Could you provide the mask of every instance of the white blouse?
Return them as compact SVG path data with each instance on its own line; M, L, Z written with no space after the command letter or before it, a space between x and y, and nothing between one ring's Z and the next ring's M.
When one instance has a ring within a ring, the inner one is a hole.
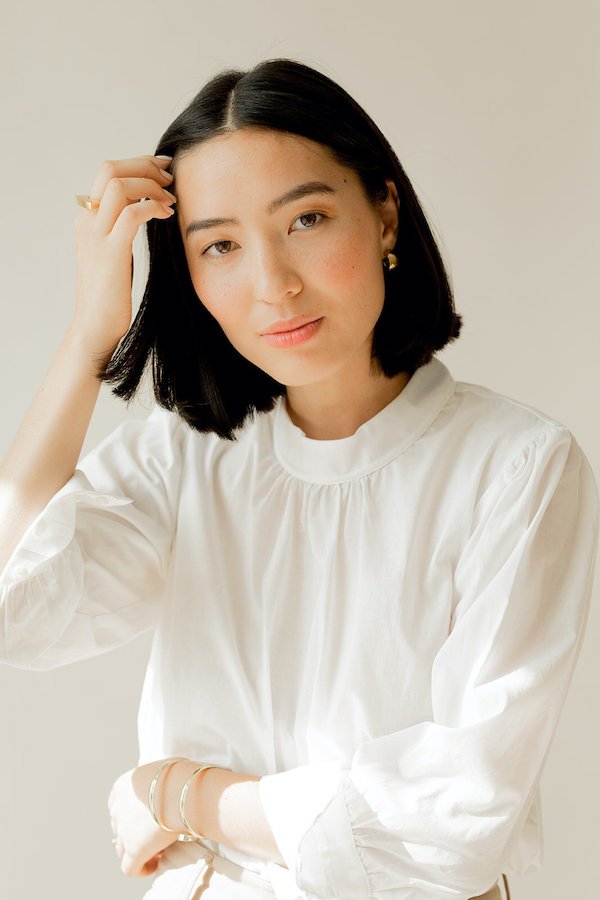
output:
M460 900L485 892L501 873L518 874L538 868L541 860L539 781L584 634L598 540L598 489L586 457L568 428L536 409L478 385L457 381L436 357L416 371L402 392L349 438L325 441L310 439L291 421L282 397L271 412L256 415L232 442L195 431L176 415L156 407L145 421L128 419L81 460L73 476L30 525L0 577L0 660L12 666L43 671L110 650L152 628L154 638L139 709L140 764L174 755L259 775L261 801L288 870L207 840L208 847L264 876L279 898L381 898L385 900ZM177 843L177 853L198 854L197 845ZM157 878L175 878L175 868Z

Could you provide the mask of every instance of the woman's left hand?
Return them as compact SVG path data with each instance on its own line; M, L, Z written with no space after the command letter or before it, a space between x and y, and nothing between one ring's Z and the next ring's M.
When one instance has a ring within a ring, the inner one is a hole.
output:
M127 771L116 780L111 789L108 800L108 806L116 851L120 858L122 871L125 875L142 877L150 875L157 869L162 851L176 841L178 837L177 833L166 831L156 823L147 805L148 792L153 777L165 760L160 760ZM160 803L161 778L158 788L157 804ZM160 817L160 804L156 811Z

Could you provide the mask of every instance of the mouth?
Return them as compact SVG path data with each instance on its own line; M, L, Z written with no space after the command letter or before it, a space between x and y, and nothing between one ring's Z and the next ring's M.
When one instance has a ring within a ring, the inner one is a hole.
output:
M288 333L298 329L319 319L319 317L311 316L299 316L276 322L265 329L261 334L264 335Z
M304 318L304 320L292 319L288 320L285 324L285 329L281 327L284 323L280 322L272 326L270 330L262 333L263 339L272 346L277 347L288 347L303 343L313 337L319 330L323 321L323 317L310 319ZM302 323L298 325L298 320Z

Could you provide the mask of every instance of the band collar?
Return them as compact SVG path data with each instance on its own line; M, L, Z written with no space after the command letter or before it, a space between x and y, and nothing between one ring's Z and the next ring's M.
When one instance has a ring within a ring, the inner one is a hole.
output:
M410 446L432 423L454 392L456 382L445 365L433 356L429 363L415 371L401 392L386 406L370 419L361 425L353 435L342 439L326 440L311 439L291 420L286 407L285 396L278 397L274 411L273 426L274 451L281 465L291 474L308 482L326 484L344 482L365 476L390 462Z

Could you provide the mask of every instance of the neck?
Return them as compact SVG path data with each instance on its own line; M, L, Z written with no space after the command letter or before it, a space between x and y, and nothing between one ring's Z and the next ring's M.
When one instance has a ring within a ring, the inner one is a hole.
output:
M378 413L402 392L410 377L410 373L402 372L390 379L383 374L371 375L366 381L362 380L355 383L341 378L324 384L320 382L301 386L288 386L286 390L286 406L288 414L293 423L302 430L307 437L316 440L335 440L352 436L358 428Z

